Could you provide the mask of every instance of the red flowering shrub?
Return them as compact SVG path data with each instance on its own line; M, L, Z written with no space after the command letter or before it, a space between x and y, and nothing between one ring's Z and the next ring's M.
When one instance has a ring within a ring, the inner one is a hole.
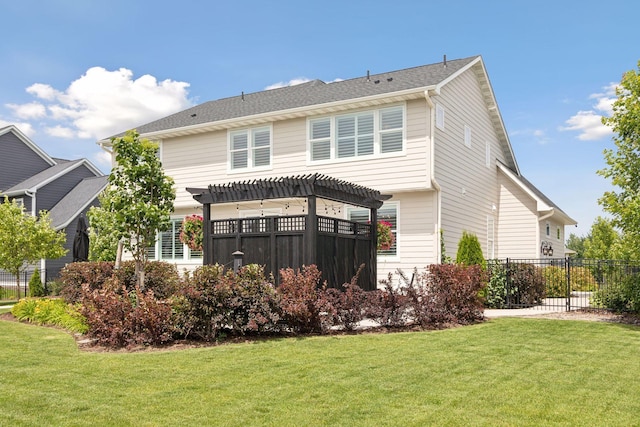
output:
M280 297L280 306L285 323L292 331L302 333L326 331L329 326L327 320L331 308L326 296L326 283L320 284L321 274L316 265L309 265L295 271L291 268L280 269L280 284L277 290Z

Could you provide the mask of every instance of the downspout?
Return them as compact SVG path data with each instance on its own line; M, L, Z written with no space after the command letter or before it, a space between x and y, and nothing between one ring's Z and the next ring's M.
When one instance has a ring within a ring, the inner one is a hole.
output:
M31 215L35 218L37 214L36 203L36 194L37 190L25 190L25 195L31 198ZM42 258L40 261L40 275L41 283L45 286L46 280L46 259Z
M434 90L428 90L424 91L425 98L430 110L430 180L431 186L436 190L436 221L434 225L434 233L436 237L436 263L440 265L442 256L441 249L442 244L441 239L440 226L441 228L441 188L435 177L435 140L436 118L435 105L430 96L436 96L440 94L439 88Z
M536 246L536 251L538 252L540 248L541 242L542 242L540 232L540 225L542 221L554 215L555 211L554 212L554 208L551 208L549 212L538 218L538 225L536 228L536 233L537 237L536 241L538 242ZM537 257L541 254L537 253Z

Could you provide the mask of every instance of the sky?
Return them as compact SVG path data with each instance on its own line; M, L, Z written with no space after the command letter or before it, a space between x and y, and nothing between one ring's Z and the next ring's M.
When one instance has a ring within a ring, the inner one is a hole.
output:
M601 124L600 117L610 115L616 87L624 72L637 69L640 58L639 1L553 0L524 1L508 0L418 0L414 1L344 0L304 1L274 0L195 1L135 0L0 0L0 127L13 124L52 157L71 159L86 158L108 174L109 160L95 142L203 102L314 79L328 82L422 65L471 56L482 55L520 171L530 181L579 224L566 232L585 237L597 216L604 214L597 201L612 186L596 172L606 166L602 150L614 147L611 131Z

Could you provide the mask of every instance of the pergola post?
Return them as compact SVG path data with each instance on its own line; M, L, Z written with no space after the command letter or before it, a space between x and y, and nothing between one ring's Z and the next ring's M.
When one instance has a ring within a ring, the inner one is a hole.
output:
M213 265L214 263L211 221L211 204L206 202L203 206L203 265Z
M307 196L307 203L308 213L304 239L305 243L304 252L304 263L306 266L317 263L317 241L318 225L316 196Z
M373 281L374 289L378 288L377 287L377 239L378 241L377 232L377 225L378 221L377 212L377 208L370 208L371 228L371 239L372 241L370 245L370 260L369 264L370 272L370 280Z

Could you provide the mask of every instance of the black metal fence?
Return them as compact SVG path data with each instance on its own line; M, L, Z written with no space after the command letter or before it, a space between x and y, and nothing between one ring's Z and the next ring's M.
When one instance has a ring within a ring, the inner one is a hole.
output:
M561 258L550 258L546 259L512 259L488 261L489 282L486 297L488 306L492 308L530 308L556 310L596 309L602 308L598 301L600 295L609 288L617 286L627 277L640 272L640 261L606 260Z
M9 299L17 299L28 295L28 284L34 271L30 270L22 272L19 277L19 288L16 280L16 276L0 269L0 300ZM47 273L41 272L41 276Z

